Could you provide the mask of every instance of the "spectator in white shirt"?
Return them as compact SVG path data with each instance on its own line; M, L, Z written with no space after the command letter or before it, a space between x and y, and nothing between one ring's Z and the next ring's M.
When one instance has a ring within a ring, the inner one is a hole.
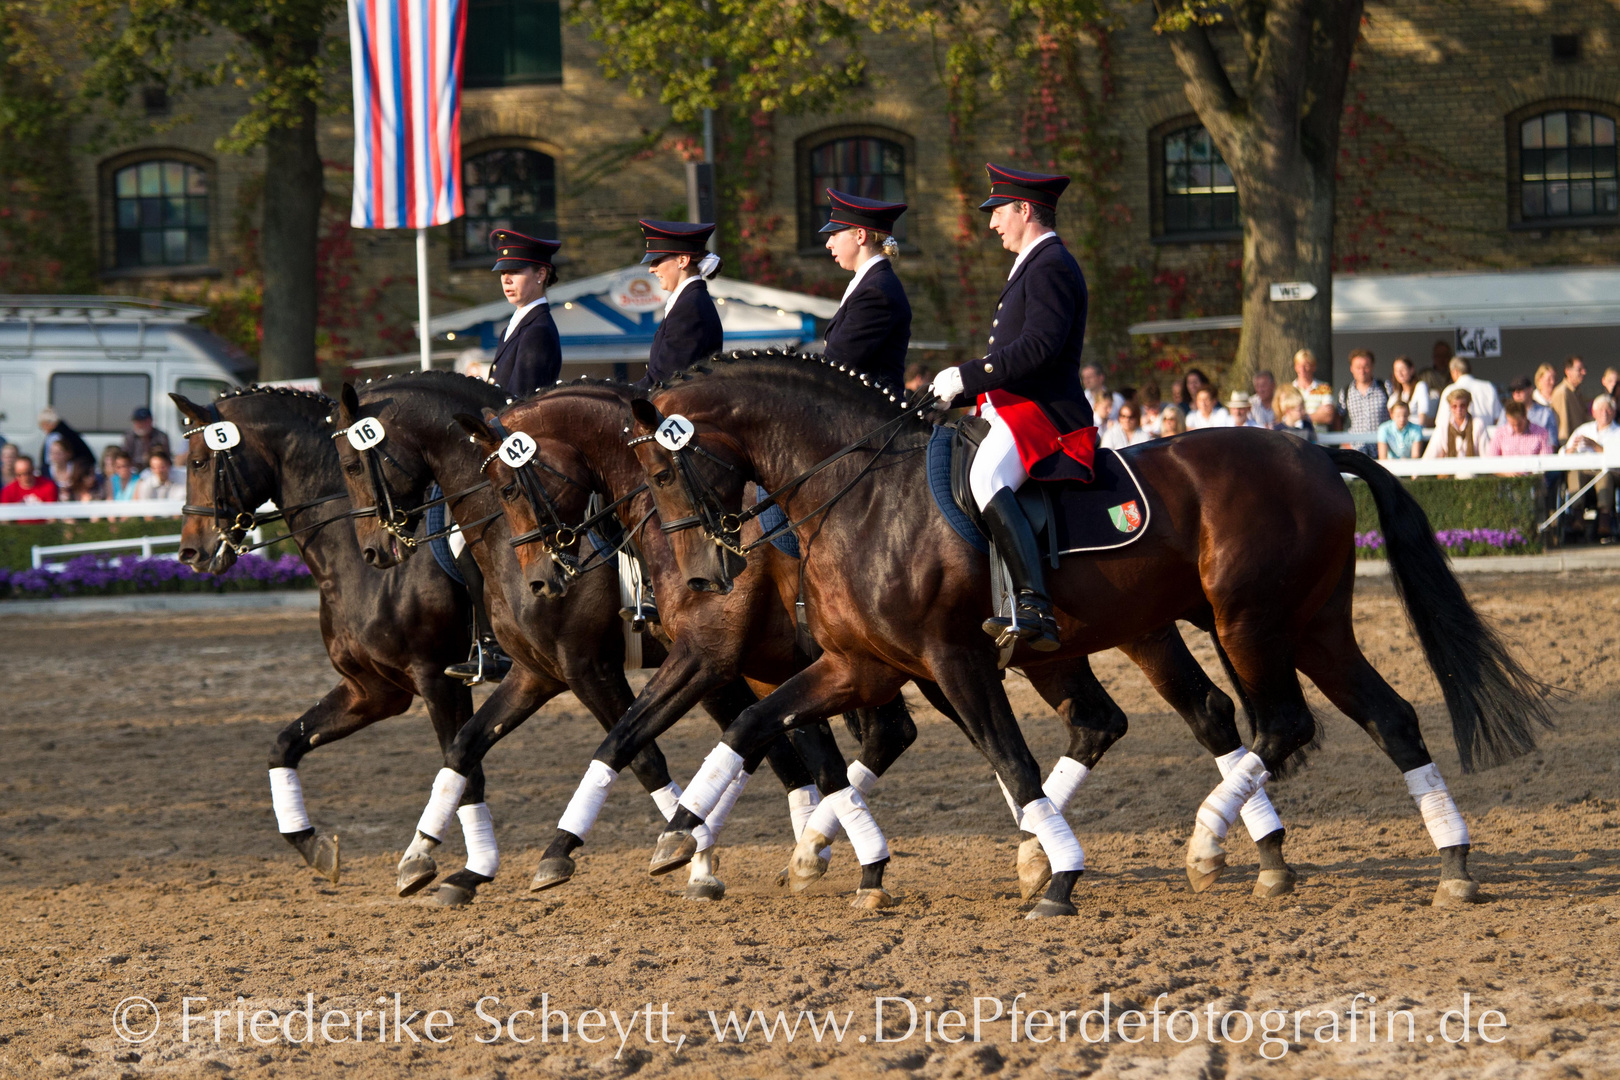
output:
M1482 422L1485 427L1493 427L1501 421L1502 411L1499 395L1493 383L1471 376L1471 365L1467 358L1458 356L1451 359L1449 369L1453 382L1441 392L1441 401L1449 404L1452 392L1458 389L1467 390L1472 400L1470 414Z
M1398 400L1407 403L1410 420L1420 426L1428 426L1432 424L1439 400L1432 397L1428 384L1419 377L1411 359L1405 356L1397 356L1392 365L1392 382L1390 386L1390 404Z
M1616 401L1610 394L1601 394L1593 400L1591 409L1594 419L1578 426L1572 433L1564 449L1566 453L1620 453L1620 423L1616 423ZM1614 519L1616 488L1614 471L1605 471L1595 485L1598 517L1587 523L1586 536L1590 542L1602 538L1604 543L1615 542ZM1572 495L1592 479L1591 472L1571 472L1568 477L1568 488Z
M1186 417L1187 430L1195 430L1212 427L1232 427L1232 420L1227 410L1218 406L1213 387L1205 386L1197 391L1194 401L1194 409Z
M1277 385L1275 376L1269 371L1263 370L1255 372L1252 381L1253 392L1250 397L1251 425L1270 429L1275 426L1277 419L1274 403Z
M1331 429L1337 418L1337 408L1333 400L1333 393L1329 384L1316 380L1317 360L1311 349L1303 348L1296 352L1293 361L1296 377L1292 384L1302 396L1306 416L1315 428Z
M1116 407L1115 396L1110 394L1105 389L1095 394L1086 393L1092 404L1094 423L1100 433L1106 433L1116 425L1113 417Z
M1457 388L1449 391L1445 398L1448 414L1439 424L1423 456L1426 459L1481 456L1486 448L1486 424L1469 412L1473 398L1466 388ZM1458 473L1458 478L1466 478L1475 474Z
M1125 404L1126 398L1120 393L1108 391L1105 384L1105 375L1101 366L1093 361L1083 364L1080 371L1083 388L1089 400L1095 401L1099 394L1109 394L1112 400L1111 414L1117 414L1119 407Z
M1118 451L1150 440L1154 437L1140 426L1138 407L1134 402L1127 402L1119 407L1117 422L1112 425L1101 440L1101 446Z
M160 500L183 499L185 495L185 482L173 468L171 457L167 451L154 450L149 457L149 468L136 483L131 498L137 500Z

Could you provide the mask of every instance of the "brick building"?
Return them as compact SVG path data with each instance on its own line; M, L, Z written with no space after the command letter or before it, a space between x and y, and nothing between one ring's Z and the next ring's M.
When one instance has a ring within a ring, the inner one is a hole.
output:
M1615 129L1620 119L1620 7L1610 3L1520 5L1480 0L1369 3L1349 88L1338 204L1337 266L1346 274L1620 263ZM1127 335L1125 326L1145 319L1236 312L1242 214L1229 177L1187 102L1167 44L1152 32L1150 5L1123 6L1119 27L1073 38L1069 83L1038 71L1038 58L1000 94L986 93L969 135L955 146L972 196L983 187L981 163L991 158L1083 170L1058 223L1085 264L1093 293L1090 354L1133 372L1152 362L1220 364L1236 335L1214 334L1157 343ZM633 262L636 216L685 217L684 161L697 146L653 100L635 98L599 74L595 45L548 0L490 0L472 8L462 129L468 218L433 232L435 311L495 299L481 238L494 223L555 233L564 241L565 281ZM836 296L845 281L817 242L825 184L908 200L900 271L913 296L916 341L948 349L939 361L981 340L983 317L1010 260L987 235L967 235L950 165L950 110L934 43L894 33L867 39L870 91L835 116L780 116L762 125L737 125L769 164L739 182L742 143L727 141L718 167L736 206L739 185L758 206L743 223L728 219L728 252L768 283ZM263 163L212 150L241 109L241 98L226 91L151 107L186 119L166 132L85 163L82 184L97 213L104 288L180 291L224 289L251 256L252 220ZM346 230L350 119L334 115L321 131L332 212L322 257L342 262L342 287L326 298L347 353L405 350L413 317L411 236ZM142 199L167 199L157 224ZM1217 42L1235 60L1237 35L1226 32Z

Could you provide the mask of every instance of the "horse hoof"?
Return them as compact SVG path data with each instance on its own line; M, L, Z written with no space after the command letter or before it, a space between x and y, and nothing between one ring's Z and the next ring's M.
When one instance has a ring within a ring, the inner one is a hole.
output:
M1481 897L1478 882L1466 879L1446 879L1439 881L1432 904L1436 907L1480 903Z
M575 872L576 863L569 855L543 858L529 886L530 891L542 891L559 886L569 881Z
M431 857L418 856L401 861L398 872L398 896L402 898L410 897L421 891L437 877L437 865Z
M304 852L307 864L334 884L339 882L341 872L339 843L338 836L329 837L316 836L312 845Z
M688 864L697 852L697 841L689 831L665 831L659 838L650 862L649 873L653 876L661 876Z
M1260 870L1252 895L1259 898L1272 898L1288 895L1294 892L1297 876L1292 870Z
M453 884L448 881L440 885L433 898L433 904L442 907L456 907L465 906L473 902L475 898L475 890L461 885Z
M787 869L787 883L793 893L802 892L827 873L829 862L819 853L830 844L826 837L813 830L807 829L795 847Z
M1056 901L1043 897L1025 916L1026 921L1050 917L1077 916L1077 910L1073 904L1066 901Z
M684 897L689 900L708 901L717 901L724 897L726 890L725 884L717 878L709 877L696 879L688 882L684 892Z
M1190 887L1193 893L1201 893L1213 887L1219 879L1225 868L1224 858L1218 862L1194 864L1189 864L1186 869Z
M1032 838L1021 842L1019 846L1017 870L1020 885L1021 899L1027 901L1044 892L1051 879L1052 873L1050 863L1038 838Z
M849 906L859 910L877 910L895 906L899 903L885 888L859 888Z
M1190 886L1194 893L1201 893L1214 885L1226 866L1226 852L1220 838L1210 829L1202 824L1197 824L1190 839L1186 857L1186 868Z

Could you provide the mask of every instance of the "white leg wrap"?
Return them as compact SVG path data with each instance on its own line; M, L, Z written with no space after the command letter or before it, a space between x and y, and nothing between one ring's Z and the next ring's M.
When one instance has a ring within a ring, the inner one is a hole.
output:
M285 834L298 833L313 827L305 807L299 774L295 768L275 768L269 770L272 800L279 831Z
M468 781L466 777L448 768L441 768L434 780L430 799L417 825L417 831L442 842L447 833Z
M854 787L848 787L828 797L822 805L833 804L842 827L847 835L861 865L868 865L890 857L886 839L870 811L863 796Z
M678 783L672 781L668 785L650 794L667 823L673 817L679 804L682 791Z
M854 761L847 766L846 774L850 785L864 796L870 794L878 779L878 775L859 761Z
M1252 840L1256 841L1284 827L1262 784L1242 806L1241 815L1246 829ZM1240 746L1238 750L1215 759L1223 779L1229 775L1232 769L1249 751Z
M997 775L997 781L1006 802L1011 812L1016 825L1022 828L1022 812L1010 791L1000 777Z
M737 774L742 771L743 758L723 743L716 746L706 758L698 773L680 799L680 806L691 811L704 820L718 803Z
M1044 797L1028 803L1022 810L1022 827L1038 837L1054 872L1084 870L1084 859L1082 847L1066 820L1049 798Z
M593 759L558 823L558 828L582 839L586 838L593 827L618 775L611 767L602 762Z
M1086 766L1071 758L1065 756L1060 758L1053 768L1043 787L1043 791L1060 813L1064 812L1075 794L1085 781L1090 771Z
M493 828L492 816L486 803L461 805L456 812L461 823L467 854L466 869L489 878L494 878L499 865L499 855Z
M810 821L821 800L819 789L813 784L788 792L788 801L793 831L796 843L802 837L806 826Z
M402 858L402 863L418 857L430 857L434 849L441 843L433 838L418 833L408 847Z
M689 864L688 883L707 882L717 880L714 873L715 867L713 849L709 848L695 854Z
M1243 806L1269 777L1259 756L1244 751L1221 782L1206 798L1196 814L1196 821L1219 838L1225 838L1231 824L1238 816Z
M749 772L741 772L728 786L721 799L707 817L705 823L714 841L717 840L737 801L751 776Z
M1470 843L1468 829L1436 765L1431 763L1403 774L1410 793L1417 804L1426 826L1437 849L1461 845Z

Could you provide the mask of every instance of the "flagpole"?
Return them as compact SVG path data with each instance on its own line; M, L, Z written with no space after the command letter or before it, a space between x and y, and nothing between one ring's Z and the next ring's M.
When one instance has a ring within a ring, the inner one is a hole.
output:
M432 339L429 327L430 313L428 265L428 229L418 228L416 240L418 308L419 314L420 366L423 371L431 370Z

